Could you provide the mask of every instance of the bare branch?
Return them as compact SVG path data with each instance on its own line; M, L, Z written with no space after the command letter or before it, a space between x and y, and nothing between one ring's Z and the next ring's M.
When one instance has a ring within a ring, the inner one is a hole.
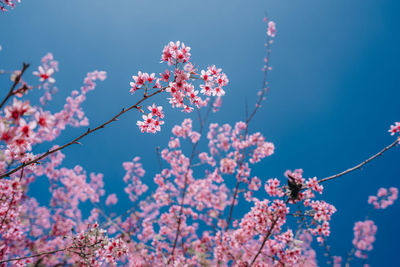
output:
M3 100L0 105L0 109L2 108L7 101L13 94L13 92L18 83L20 82L21 78L25 71L30 65L25 63L24 62L21 70L20 73L16 76L13 84L7 95Z
M372 156L366 160L355 166L337 174L324 178L321 179L317 182L321 183L337 178L344 175L361 168L361 167L365 165L374 159L380 156L385 152L390 149L396 146L400 141L400 137L398 137L395 141L380 151L376 154Z

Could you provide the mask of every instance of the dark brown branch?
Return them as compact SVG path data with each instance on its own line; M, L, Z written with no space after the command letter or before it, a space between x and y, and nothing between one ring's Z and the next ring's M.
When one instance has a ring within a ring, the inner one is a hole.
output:
M13 94L13 92L18 83L20 82L21 78L25 71L29 66L29 64L23 63L22 69L21 69L20 73L16 76L13 84L7 95L3 100L0 105L0 110L8 100Z
M117 120L117 118L129 111L133 109L136 109L141 110L139 105L144 101L149 98L163 91L166 88L162 88L158 90L149 95L144 96L142 99L135 104L126 109L123 108L120 112L107 121L96 127L92 129L89 128L86 132L69 142L61 146L51 150L49 150L45 153L38 157L32 160L22 164L10 171L1 175L0 174L0 179L4 178L12 174L25 167L38 162L51 154L52 154L65 148L73 144L79 144L79 140L92 133L100 129L104 128L104 127L112 122Z
M337 174L324 178L321 179L317 182L321 183L334 179L349 173L360 168L374 159L380 156L386 151L396 146L400 141L400 137L398 137L395 141L380 151L376 154L372 156L366 160L355 166Z
M277 216L272 223L270 228L266 234L261 245L261 246L250 264L250 267L254 264L256 260L262 251L262 250L264 247L266 242L270 237L274 228L280 217L277 214ZM286 204L288 203L290 199L287 199L285 203Z

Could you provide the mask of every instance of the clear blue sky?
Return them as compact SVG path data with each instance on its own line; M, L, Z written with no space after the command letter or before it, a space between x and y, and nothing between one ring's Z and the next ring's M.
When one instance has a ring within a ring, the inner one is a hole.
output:
M140 70L157 73L165 68L159 64L161 49L170 40L180 40L192 47L192 60L201 66L213 64L223 68L230 80L222 110L211 117L211 121L232 123L244 118L245 102L253 103L262 78L261 68L263 63L265 31L262 21L265 11L277 24L278 33L274 43L271 61L273 68L270 77L271 90L263 107L250 126L251 131L260 131L276 145L276 153L255 168L255 173L264 180L271 177L281 177L286 169L304 168L305 176L325 177L353 166L393 141L387 131L391 123L400 120L399 62L400 58L400 5L399 1L353 0L322 1L318 0L187 1L87 0L83 1L23 0L15 10L0 15L0 43L3 47L0 57L0 68L17 69L23 60L38 66L41 56L50 51L60 63L60 71L55 77L60 90L53 104L54 108L62 103L71 90L79 88L86 72L96 69L108 71L108 79L91 92L84 106L92 126L104 121L123 107L133 103L137 98L129 94L130 76ZM115 124L83 140L83 146L65 149L67 166L81 165L88 171L104 173L107 193L122 193L122 163L140 155L148 172L144 181L152 182L156 162L155 147L164 145L169 138L171 126L182 121L185 115L176 110L168 110L162 133L155 135L141 135L135 124L139 114L130 113ZM325 185L326 200L337 206L338 212L334 215L330 242L333 254L342 256L351 248L352 230L355 221L363 219L370 209L366 202L368 195L375 194L379 187L400 186L400 148L389 152L361 170ZM398 266L400 232L398 228L400 205L396 204L385 211L372 213L378 227L377 239L369 262L373 266ZM38 197L41 203L47 204L48 190L44 181L38 181L29 193ZM68 129L56 142L61 144L84 129ZM129 208L129 202L123 199L117 208L117 212ZM9 82L1 76L0 84L3 89ZM43 150L51 146L45 143Z

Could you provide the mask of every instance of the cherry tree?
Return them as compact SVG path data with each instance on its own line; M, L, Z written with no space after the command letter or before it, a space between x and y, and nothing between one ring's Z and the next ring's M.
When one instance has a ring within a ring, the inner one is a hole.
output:
M392 143L358 165L331 176L319 178L300 169L282 171L282 177L259 177L252 170L256 164L261 164L274 154L275 145L260 132L251 132L249 127L269 92L268 74L272 69L270 62L271 47L277 32L275 23L265 17L266 31L266 53L262 87L257 93L258 99L254 106L246 111L246 119L232 125L209 122L210 115L221 108L224 95L229 93L229 79L222 69L212 64L201 68L191 58L192 49L181 41L168 42L161 50L160 60L165 69L159 74L134 71L126 92L136 99L134 104L125 108L98 125L86 129L65 143L56 145L43 152L33 152L38 144L54 142L67 127L86 127L90 124L81 105L98 83L106 79L106 72L97 70L87 73L81 89L72 91L59 111L51 112L46 106L57 92L56 83L58 64L51 53L46 54L36 67L23 63L19 70L1 72L10 77L10 88L1 103L0 124L0 263L4 266L200 266L317 266L316 245L326 248L326 262L334 266L347 265L357 260L365 263L372 249L378 227L370 217L354 223L353 249L346 255L332 255L329 244L330 224L337 211L333 203L324 201L324 184L357 170L400 143L400 122L393 122L388 131L394 137ZM143 181L146 174L139 155L132 155L133 159L122 164L125 174L122 178L126 185L124 190L133 206L122 214L110 214L100 207L103 203L107 206L118 205L119 195L106 193L102 173L89 173L78 165L72 168L63 167L63 149L76 145L105 127L112 127L120 117L132 111L132 116L137 116L138 134L158 134L169 115L163 107L165 103L155 102L154 95L163 95L171 106L187 114L188 118L173 127L170 141L158 150L158 173L153 177L154 187ZM377 195L366 196L365 203L376 209L385 209L394 204L398 196L398 188L379 188ZM52 196L48 206L41 206L35 198L27 195L27 191L37 178L43 176L48 179ZM37 105L30 104L29 93L34 90L40 90L42 94ZM79 205L88 201L91 206L90 216L84 216ZM0 9L13 8L16 1L0 1ZM235 211L246 206L250 207L238 218ZM203 150L199 142L207 143L207 149Z

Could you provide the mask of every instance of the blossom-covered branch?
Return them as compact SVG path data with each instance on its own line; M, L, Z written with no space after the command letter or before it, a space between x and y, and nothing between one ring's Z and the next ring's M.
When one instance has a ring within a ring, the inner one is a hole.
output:
M276 36L276 24L272 21L268 21L268 17L264 17L264 21L267 25L267 37L265 45L267 49L266 50L267 53L264 59L265 64L263 68L263 80L261 89L258 93L258 99L252 112L248 116L246 108L246 118L244 136L246 137L248 134L248 128L249 124L252 120L261 106L262 101L265 100L265 95L269 89L268 85L267 78L268 73L271 68L269 64L270 60L271 49L270 47L273 42L272 38ZM229 213L225 230L226 232L229 228L232 217L234 207L238 196L239 188L241 181L240 176L237 180L234 193L233 194L232 201L229 209ZM246 146L241 150L240 160L238 164L240 169L244 162L246 155Z
M0 104L0 109L1 109L10 97L14 94L14 90L16 86L20 83L21 78L24 73L29 66L29 64L23 63L23 65L21 71L17 72L17 74L14 78L14 81L12 86L7 95Z
M127 108L123 108L120 112L113 116L112 118L105 122L92 129L89 128L86 132L77 137L69 142L68 142L63 145L53 149L49 150L43 154L31 160L26 162L11 170L6 173L0 175L0 179L7 177L25 167L29 166L33 164L39 163L39 161L54 153L74 144L79 144L78 141L90 134L94 132L103 128L112 122L117 120L120 116L133 109L140 109L140 104L147 99L161 92L165 89L163 88L149 95L145 96L135 104Z
M38 85L32 86L21 79L22 71L10 72L14 85L3 105L4 109L0 115L0 171L0 228L0 264L12 266L36 265L51 266L111 266L116 265L157 266L284 266L297 267L317 265L316 252L313 248L313 239L325 246L331 233L331 222L337 208L323 199L324 188L321 183L341 176L360 168L386 151L396 146L400 139L360 164L336 175L320 179L307 177L302 169L287 170L279 177L259 177L254 174L254 165L274 155L275 147L261 132L250 132L249 125L260 108L268 90L267 75L270 69L270 45L276 34L275 22L265 19L267 26L267 55L265 59L263 83L254 107L249 114L246 106L246 119L232 124L205 123L209 114L219 109L229 80L219 67L212 65L200 70L192 63L191 48L180 42L170 42L162 48L161 61L169 66L159 74L136 71L129 84L131 94L140 96L136 103L118 112L108 120L88 130L61 146L54 146L43 154L32 155L33 147L44 142L54 141L67 126L88 126L89 122L81 106L88 92L95 88L97 80L104 80L107 74L101 70L87 73L81 88L72 92L59 112L54 113L44 109L57 91L55 80L58 70L58 63L50 53L44 56L34 75ZM107 190L101 173L88 172L80 165L68 167L63 163L65 156L62 150L79 142L85 137L107 126L134 108L143 116L135 123L143 134L160 132L167 114L162 104L154 102L143 107L144 101L162 93L172 106L188 114L196 109L199 127L196 131L192 119L188 117L172 128L170 141L157 147L157 158L150 167L154 169L153 186L139 157L134 155L132 159L122 163L124 191L132 205L121 213L115 211L123 197ZM355 223L353 245L349 255L364 260L372 249L377 227L370 217ZM392 205L398 197L398 188L379 188L377 194L369 197L367 202L377 209L384 209ZM43 205L30 194L31 186L37 178L47 179L50 195L49 202ZM22 98L34 88L44 89L37 106ZM400 123L396 122L388 130L393 135L400 133ZM338 267L341 257L329 255L329 260ZM233 210L244 201L250 204L241 209ZM12 103L7 105L6 100L12 97ZM90 211L82 210L83 203ZM200 110L205 107L205 116Z
M202 70L200 75L197 74L193 64L190 61L190 48L179 42L175 43L171 42L163 48L162 60L175 68L172 73L168 70L160 74L161 78L156 78L154 73L150 74L139 72L137 76L133 76L134 82L130 82L132 94L139 90L144 90L143 97L135 104L125 109L123 109L109 120L92 129L89 129L84 133L67 143L54 149L49 150L45 153L32 159L27 160L18 166L7 172L0 175L0 179L8 176L27 166L38 163L49 155L61 150L73 144L78 144L81 139L90 134L98 130L103 128L112 122L117 120L120 116L133 109L136 109L144 113L140 105L144 101L164 91L169 92L171 96L169 100L173 107L181 108L186 112L190 112L194 109L190 105L194 105L199 108L207 105L208 99L203 100L198 96L198 92L190 81L194 79L201 79L205 84L199 86L202 88L201 93L207 96L215 96L220 97L226 93L222 88L227 85L228 81L227 76L214 66L209 67L206 71ZM138 121L137 124L142 132L154 133L160 130L160 125L164 123L160 119L165 118L161 108L154 104L149 107L150 113L143 116L143 121ZM53 84L54 80L51 76L54 72L54 68L48 67L39 67L39 72L34 73L43 82L48 81ZM160 85L163 81L167 84L164 86ZM149 90L153 90L152 94ZM24 151L19 152L24 154Z

